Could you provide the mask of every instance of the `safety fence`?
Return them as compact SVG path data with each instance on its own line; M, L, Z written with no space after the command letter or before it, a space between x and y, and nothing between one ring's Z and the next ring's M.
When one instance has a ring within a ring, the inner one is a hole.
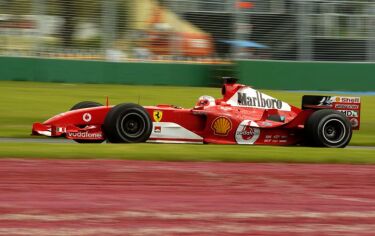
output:
M116 62L131 61L150 61L204 63L224 63L237 59L284 60L309 61L375 61L375 0L136 0L0 0L0 56L11 56L112 61Z

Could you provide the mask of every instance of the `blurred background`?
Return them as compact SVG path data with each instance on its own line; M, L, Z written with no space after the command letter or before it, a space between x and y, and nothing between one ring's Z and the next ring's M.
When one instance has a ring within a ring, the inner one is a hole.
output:
M352 91L375 91L373 76L375 72L375 55L375 1L371 0L136 0L0 0L0 80L10 80L85 83L113 83L155 85L200 86L218 86L222 82L216 78L223 76L233 76L239 78L242 83L265 89Z
M375 61L375 2L370 0L254 0L250 1L230 0L109 0L0 0L0 55L8 56L79 59L90 60L123 61L156 61L223 62L229 60L240 59L331 61Z

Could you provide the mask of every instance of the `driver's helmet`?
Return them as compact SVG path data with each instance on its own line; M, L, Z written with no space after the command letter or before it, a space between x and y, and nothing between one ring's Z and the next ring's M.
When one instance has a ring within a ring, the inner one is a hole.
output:
M216 104L215 105L215 100L212 96L204 95L202 96L200 96L197 102L196 106L202 106L200 107L211 106L215 106Z

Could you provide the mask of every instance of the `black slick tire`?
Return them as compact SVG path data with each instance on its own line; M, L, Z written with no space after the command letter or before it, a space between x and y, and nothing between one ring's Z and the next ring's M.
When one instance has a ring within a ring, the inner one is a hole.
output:
M323 147L338 148L342 148L348 145L351 139L352 135L352 129L351 125L349 121L344 114L341 113L341 112L329 109L324 109L313 112L307 120L305 124L305 133L308 144L312 146Z
M150 137L152 129L152 122L150 117L146 110L141 106L136 104L128 103L124 103L114 106L108 113L104 121L103 129L106 136L109 142L114 143L136 143L145 142Z

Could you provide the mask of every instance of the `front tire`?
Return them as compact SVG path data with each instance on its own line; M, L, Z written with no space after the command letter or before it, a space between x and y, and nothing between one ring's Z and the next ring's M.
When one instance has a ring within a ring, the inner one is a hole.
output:
M324 147L338 148L342 148L346 146L350 142L352 135L352 128L350 123L344 114L340 112L334 110L326 109L322 109L314 112L308 119L305 125L305 133L307 137L308 143L313 146Z
M145 142L150 137L152 129L152 122L150 117L146 110L141 106L136 104L128 103L124 103L116 106L111 109L108 113L104 121L103 129L106 136L109 142L116 143L134 143Z
M84 108L89 108L94 107L103 106L103 105L97 102L89 101L83 101L81 102L80 102L76 104L72 107L71 106L70 111Z
M97 102L89 101L83 101L76 104L72 107L71 107L70 111L79 109L88 108L94 107L103 106L103 105ZM101 143L105 140L90 140L78 139L74 139L75 142L80 143Z

